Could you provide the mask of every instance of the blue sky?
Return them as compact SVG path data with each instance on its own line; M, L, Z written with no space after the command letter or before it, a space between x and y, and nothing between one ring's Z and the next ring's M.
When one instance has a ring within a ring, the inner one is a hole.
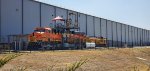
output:
M119 22L130 25L146 29L150 30L150 0L36 0L39 1L53 5L77 11L88 14L95 16L100 17L111 20Z

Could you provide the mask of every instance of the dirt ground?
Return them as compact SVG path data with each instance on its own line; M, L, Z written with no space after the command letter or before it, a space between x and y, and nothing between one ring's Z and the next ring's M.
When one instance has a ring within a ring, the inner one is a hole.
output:
M136 69L138 69L140 71L147 71L147 70L150 65L150 48L122 48L118 49L99 49L93 50L95 49L85 50L68 50L50 51L44 51L46 52L39 51L35 51L31 53L21 53L24 54L12 60L3 66L0 70L1 71L9 71L12 69L27 68L26 71L47 71L47 69L51 68L52 70L57 71L61 69L64 69L74 63L81 60L82 59L88 59L88 61L80 67L77 71L133 71ZM1 58L8 55L6 54L0 54L0 58Z

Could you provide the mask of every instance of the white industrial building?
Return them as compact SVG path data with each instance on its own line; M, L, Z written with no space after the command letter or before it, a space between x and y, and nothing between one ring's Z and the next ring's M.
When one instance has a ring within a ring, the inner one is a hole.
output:
M78 16L76 18L78 22L80 29L78 29L82 32L84 32L89 36L101 36L107 38L109 47L110 46L115 46L113 47L120 46L124 46L122 45L127 44L130 46L146 46L150 45L150 30L148 30L132 26L128 25L122 23L109 20L98 17L97 17L82 13L66 9L51 5L39 2L32 0L0 0L0 32L1 42L8 42L8 35L27 34L32 33L35 27L42 27L49 26L50 22L51 23L53 22L51 21L54 17L59 16L64 17L62 18L66 19L69 13L74 13ZM71 17L72 20L76 20L75 19L75 17ZM73 22L75 21L71 21Z

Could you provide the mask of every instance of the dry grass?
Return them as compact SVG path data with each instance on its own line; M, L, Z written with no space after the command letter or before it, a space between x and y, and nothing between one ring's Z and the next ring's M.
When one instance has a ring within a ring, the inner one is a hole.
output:
M53 70L54 71L62 70L79 61L82 59L88 59L88 61L77 69L77 71L139 71L148 71L150 62L150 48L133 48L135 49L129 48L124 48L122 49L106 49L88 50L75 50L57 51L52 51L40 52L24 53L23 55L16 58L12 60L3 66L0 70L1 71L8 71L15 68L20 68L25 67L28 68L24 71L45 71L49 69L49 68ZM139 57L145 59L147 60L145 60L139 59L136 57ZM2 56L4 55L0 55L0 57Z

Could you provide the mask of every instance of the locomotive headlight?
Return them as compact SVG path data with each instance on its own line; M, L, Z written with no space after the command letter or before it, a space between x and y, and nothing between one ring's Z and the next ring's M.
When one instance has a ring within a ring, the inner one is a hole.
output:
M37 32L35 33L43 34L45 32Z

